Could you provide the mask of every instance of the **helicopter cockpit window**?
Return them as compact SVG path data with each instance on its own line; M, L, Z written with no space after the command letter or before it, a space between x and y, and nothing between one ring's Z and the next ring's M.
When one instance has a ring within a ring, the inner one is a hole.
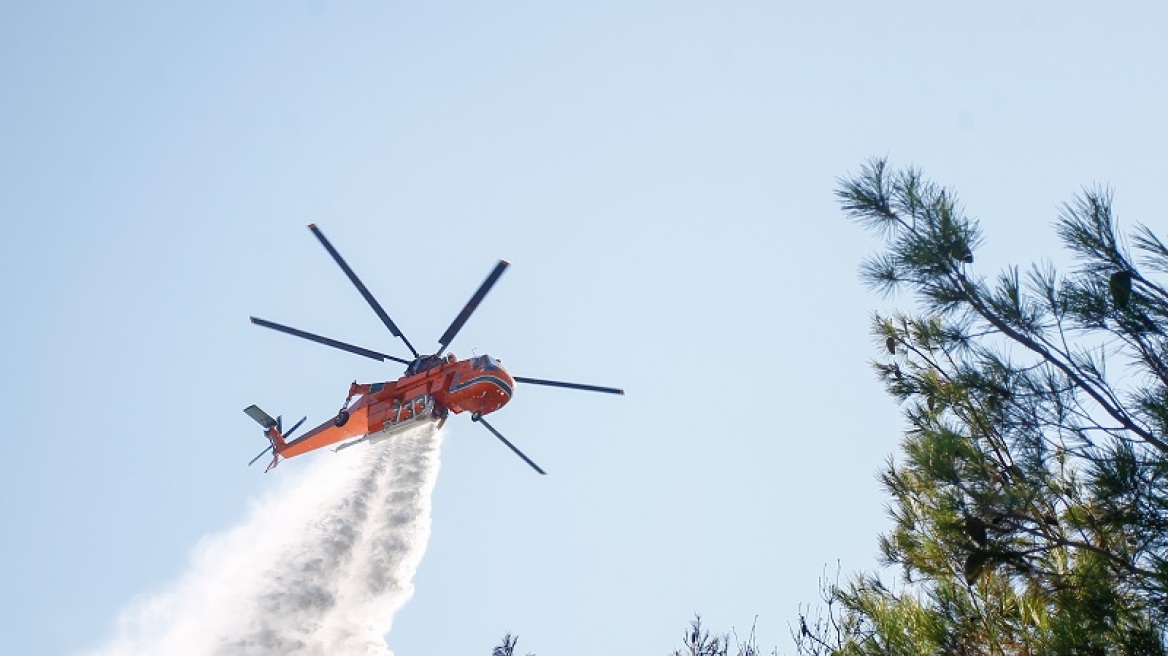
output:
M488 355L482 356L483 366L484 369L489 371L492 370L499 370L500 366L497 360Z

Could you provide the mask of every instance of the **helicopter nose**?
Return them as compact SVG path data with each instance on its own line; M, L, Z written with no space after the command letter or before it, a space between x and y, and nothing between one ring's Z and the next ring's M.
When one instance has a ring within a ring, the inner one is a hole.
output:
M500 366L496 369L489 372L489 379L484 381L481 399L481 410L485 415L498 410L508 403L512 397L515 386L515 380Z

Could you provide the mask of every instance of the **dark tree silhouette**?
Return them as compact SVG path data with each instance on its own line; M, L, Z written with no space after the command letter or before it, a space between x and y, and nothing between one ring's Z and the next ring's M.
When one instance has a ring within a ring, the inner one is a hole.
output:
M493 649L492 656L514 656L514 650L518 640L518 636L514 636L508 632L503 637L500 644ZM528 656L534 656L529 654Z
M826 606L818 616L803 615L794 636L801 654L1163 654L1168 650L1168 379L1168 248L1150 229L1137 225L1127 238L1117 230L1109 192L1088 188L1061 209L1055 231L1075 259L1073 271L1062 276L1049 264L1007 269L988 279L976 271L974 256L983 239L978 223L965 215L953 192L926 181L917 169L890 170L885 160L875 160L841 183L836 194L846 215L882 237L884 250L861 266L864 279L878 291L908 290L919 303L917 310L873 318L882 354L875 367L888 392L902 404L907 425L900 461L888 463L881 480L891 496L892 530L879 540L883 556L903 577L889 588L878 574L863 574L825 589Z

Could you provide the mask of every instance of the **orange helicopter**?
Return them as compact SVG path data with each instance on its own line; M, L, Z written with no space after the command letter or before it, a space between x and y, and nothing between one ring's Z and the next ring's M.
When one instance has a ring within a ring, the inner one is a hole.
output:
M367 349L251 316L254 324L380 361L389 360L407 365L405 374L395 381L351 385L346 399L336 416L295 439L290 439L293 432L305 422L305 417L284 432L280 416L274 419L254 404L243 411L262 426L270 445L248 463L253 464L270 451L274 456L265 471L270 471L279 461L342 442L335 450L339 451L363 442L377 443L414 427L430 423L441 427L450 413L469 412L472 421L482 425L541 475L547 473L485 420L484 416L500 409L511 399L516 383L531 384L623 395L625 391L615 388L510 375L497 360L488 355L461 360L451 354L442 354L508 266L506 261L500 260L438 341L442 348L430 355L422 355L416 350L316 225L312 223L309 228L393 335L402 340L414 357L410 360Z

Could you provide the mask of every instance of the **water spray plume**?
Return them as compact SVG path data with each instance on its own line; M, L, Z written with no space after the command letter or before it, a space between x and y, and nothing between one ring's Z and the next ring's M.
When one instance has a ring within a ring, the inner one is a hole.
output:
M431 495L438 470L440 433L423 427L356 454L321 458L286 481L250 509L247 519L233 530L204 539L196 549L188 572L167 590L138 600L122 613L115 638L89 656L255 656L298 655L390 656L383 636L389 631L394 614L413 594L412 580L430 534Z

